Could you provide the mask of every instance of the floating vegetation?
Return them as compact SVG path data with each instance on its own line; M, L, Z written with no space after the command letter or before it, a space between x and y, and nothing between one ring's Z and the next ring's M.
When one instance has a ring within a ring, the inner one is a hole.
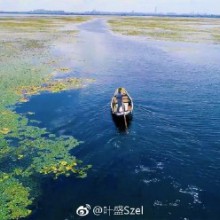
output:
M40 31L42 32L57 31L58 28L63 26L69 23L76 23L84 22L90 19L89 17L76 16L62 17L61 16L55 17L36 17L32 16L34 17L27 17L5 18L1 18L0 23L0 29L8 30L12 31L27 32Z
M82 178L87 175L87 171L91 166L85 165L71 153L72 149L81 143L72 137L57 136L47 131L46 129L37 127L38 124L33 120L28 120L27 116L31 116L35 112L28 112L22 115L15 112L14 107L18 102L25 102L29 101L30 96L38 94L42 92L58 92L82 87L92 80L86 79L69 78L63 79L57 79L51 74L47 74L53 71L58 64L57 58L52 57L49 52L48 48L52 46L54 41L62 41L63 37L63 33L59 28L64 26L69 23L76 23L85 21L89 19L84 17L55 17L51 18L27 17L21 17L17 18L1 18L0 21L0 94L1 97L0 102L0 220L7 220L24 218L30 215L34 206L34 201L39 194L36 188L36 184L40 183L42 178L57 178L61 176L68 176L72 174ZM69 71L62 67L59 71L64 72Z
M13 177L5 173L0 173L0 218L1 220L14 219L25 217L31 214L32 211L28 208L31 204L32 202L32 198L30 198L30 190L28 187L24 187L23 184Z
M10 129L8 128L3 128L0 130L0 134L1 133L5 135L9 133L10 131Z
M45 174L52 174L56 180L60 175L70 176L72 172L73 173L78 174L78 176L82 178L86 177L86 170L92 167L90 166L85 167L82 169L78 169L77 166L77 162L75 161L65 162L67 161L60 161L54 164L51 164L47 166L42 167L42 168L40 171L40 173Z
M64 68L59 68L55 70L58 72L64 73L68 73L72 70L69 68L62 67Z
M213 19L207 18L177 18L171 17L173 18L165 17L144 17L146 18L140 17L138 18L136 17L128 18L120 18L110 19L108 22L114 32L119 33L124 35L141 36L146 37L152 39L161 40L178 41L195 42L218 43L220 42L220 20L212 18Z
M29 96L41 93L42 92L58 92L73 89L79 88L83 86L83 83L87 82L91 82L94 80L90 79L86 79L72 78L67 78L63 79L58 79L47 82L39 86L22 86L17 88L16 90L17 94L22 96L19 101L22 102L27 102L28 100L27 96Z

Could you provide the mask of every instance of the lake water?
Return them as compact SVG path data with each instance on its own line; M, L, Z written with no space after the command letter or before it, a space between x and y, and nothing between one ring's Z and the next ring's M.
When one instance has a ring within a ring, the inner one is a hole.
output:
M49 180L44 183L42 195L39 200L38 207L29 220L50 220L79 219L75 213L78 206L87 204L113 207L118 205L138 207L144 205L144 216L129 217L121 216L102 216L98 219L213 219L220 219L219 205L220 201L220 77L220 47L215 45L156 41L113 35L103 19L97 19L79 26L80 33L73 47L65 43L57 45L53 48L53 54L64 57L63 65L73 68L71 76L95 78L96 82L83 89L64 92L56 94L42 94L31 98L30 102L20 105L17 109L19 113L30 111L37 113L30 118L39 120L41 126L59 135L70 135L85 142L72 151L74 155L83 160L85 164L92 164L93 168L88 173L88 177L84 179L78 179L73 176L68 178L61 178L55 181ZM112 119L110 112L110 100L116 88L121 86L125 87L133 98L134 104L134 115L127 133L118 128ZM85 219L97 219L91 212Z

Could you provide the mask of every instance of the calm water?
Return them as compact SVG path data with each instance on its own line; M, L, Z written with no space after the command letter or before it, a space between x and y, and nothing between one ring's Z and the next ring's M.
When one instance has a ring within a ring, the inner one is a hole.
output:
M72 152L87 164L93 165L86 179L62 178L56 181L48 180L43 186L43 192L36 211L30 220L51 220L78 219L75 213L77 207L84 204L107 206L125 205L132 206L144 206L144 216L132 217L128 219L220 219L219 205L220 201L220 88L220 47L213 45L151 41L146 41L113 35L108 29L104 20L98 19L79 26L80 32L78 39L73 48L66 44L58 45L52 50L55 55L63 56L63 65L73 67L72 76L95 78L96 82L85 89L64 92L57 94L43 94L32 97L31 101L18 107L18 112L35 111L35 115L29 117L39 120L42 126L59 135L71 135L84 142ZM115 88L123 85L130 93L134 100L134 116L127 133L120 130L113 122L110 112L110 100ZM115 216L106 219L125 219L125 217ZM97 219L91 214L84 219Z

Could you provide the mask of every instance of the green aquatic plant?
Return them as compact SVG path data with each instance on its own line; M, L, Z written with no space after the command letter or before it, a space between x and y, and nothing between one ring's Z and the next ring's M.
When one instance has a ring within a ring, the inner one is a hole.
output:
M215 43L219 43L220 41L220 28L218 32L213 32L212 35L214 39Z
M119 33L125 35L139 36L143 36L151 39L162 40L177 41L196 42L215 43L219 43L218 36L220 33L220 28L219 30L220 23L219 19L199 18L187 18L153 17L125 17L123 18L119 18L109 19L108 23L110 26L113 32Z
M58 92L70 89L74 89L82 87L92 80L86 79L69 78L67 79L56 79L54 75L50 73L59 66L59 60L51 55L49 49L55 40L60 42L64 37L64 32L59 29L67 24L82 22L90 18L72 17L64 17L42 18L34 17L29 18L21 17L16 19L12 18L1 18L0 21L0 94L1 97L0 102L0 220L7 220L24 218L30 215L34 207L33 201L39 196L40 184L42 177L47 178L57 178L60 176L68 176L73 174L79 177L85 177L88 169L92 166L85 165L72 154L72 149L81 143L72 137L58 137L54 134L49 132L44 128L39 128L37 121L28 119L27 116L31 117L35 112L28 112L25 114L18 114L15 110L15 105L21 102L27 102L31 96L43 92ZM60 71L68 71L64 68L60 68ZM78 32L75 30L70 30L74 34Z
M90 19L89 17L76 16L70 17L66 16L60 17L62 16L46 17L36 17L32 16L34 17L26 17L6 18L1 18L0 23L0 28L9 31L17 31L25 33L28 32L39 32L39 31L47 33L51 30L56 32L58 28L63 26L67 24L68 23L76 23L84 22Z
M66 67L61 67L63 68L58 68L57 67L56 72L58 72L61 73L59 72L64 73L68 73L72 70L71 69Z
M39 86L23 86L19 87L16 89L16 93L22 97L19 100L19 102L28 102L29 100L27 96L30 96L38 94L42 92L58 92L72 89L81 88L86 82L90 82L93 80L91 79L87 79L69 78L66 78L62 79L58 79L45 81L45 83Z
M18 130L18 120L19 116L14 112L5 108L5 109L0 112L0 138L4 138L4 136L9 135L13 130L13 132L17 132Z
M8 128L2 128L0 131L0 133L5 135L9 133L10 131L10 129Z
M90 82L93 80L91 79L87 79L69 78L65 78L63 79L49 80L43 84L39 86L22 86L16 89L16 93L21 97L19 100L19 102L27 102L29 101L28 96L30 96L38 94L42 92L58 92L72 89L81 88L86 82Z
M0 161L4 161L2 160L9 155L10 155L10 154L12 150L10 146L9 146L7 142L4 138L0 138Z
M23 218L31 214L31 210L28 207L32 204L32 200L30 197L30 190L28 187L24 187L18 180L11 176L5 173L0 173L0 219L2 220L15 219Z

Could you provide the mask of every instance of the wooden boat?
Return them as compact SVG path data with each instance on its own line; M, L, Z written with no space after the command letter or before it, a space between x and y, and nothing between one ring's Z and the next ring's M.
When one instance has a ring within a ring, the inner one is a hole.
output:
M132 115L133 107L133 103L132 99L128 93L125 89L126 88L117 88L112 98L111 103L111 107L112 115L117 117L130 116Z

